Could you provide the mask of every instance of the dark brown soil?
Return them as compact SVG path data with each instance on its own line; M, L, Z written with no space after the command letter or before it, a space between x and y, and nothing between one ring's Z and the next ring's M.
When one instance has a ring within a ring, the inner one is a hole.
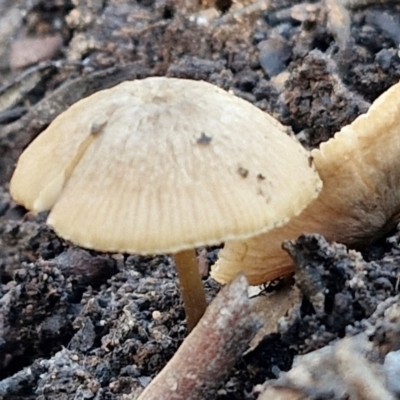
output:
M232 91L271 114L292 129L306 147L315 147L367 109L371 101L400 79L400 6L391 1L316 1L266 0L253 3L227 0L211 0L200 4L195 0L142 0L130 1L0 0L0 350L0 400L29 399L122 399L124 394L141 391L172 356L186 335L183 310L176 275L170 257L145 257L117 254L102 254L77 248L57 237L45 224L45 215L32 216L11 200L7 190L14 164L24 147L62 111L81 98L124 80L156 75L205 80ZM321 307L307 300L303 302L300 316L285 331L267 336L258 347L242 359L218 393L218 400L255 399L252 387L268 378L274 378L277 371L290 369L294 355L317 349L340 337L366 329L368 319L382 301L398 293L399 253L399 235L394 232L363 251L364 259L340 246L331 246L318 237L299 242L295 252L316 260L313 278L299 274L303 292L328 286L330 294ZM220 287L206 276L204 281L210 301ZM216 258L216 249L209 249L207 256L210 263ZM356 279L364 279L362 287L348 285ZM37 38L37 47L25 42L25 38ZM44 37L51 37L52 44L45 46ZM41 47L51 49L41 56ZM362 274L353 266L362 265ZM333 3L347 6L329 7ZM346 17L351 22L347 30Z

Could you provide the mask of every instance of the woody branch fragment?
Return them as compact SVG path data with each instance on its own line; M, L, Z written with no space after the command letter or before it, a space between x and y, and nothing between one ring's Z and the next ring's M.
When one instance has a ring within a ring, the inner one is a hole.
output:
M185 340L174 356L144 391L138 400L178 400L212 399L220 385L225 379L238 358L242 354L257 331L259 324L255 316L251 313L247 290L248 285L245 277L241 274L229 285L224 287L209 307L199 323Z

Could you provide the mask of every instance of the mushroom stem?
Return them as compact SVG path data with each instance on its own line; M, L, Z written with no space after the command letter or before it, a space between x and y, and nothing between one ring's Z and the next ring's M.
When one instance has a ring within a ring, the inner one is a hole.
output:
M207 306L204 289L200 274L199 275L198 264L195 249L190 249L188 250L184 250L174 254L175 263L178 273L182 294L186 316L188 331L190 332L196 325L205 312Z

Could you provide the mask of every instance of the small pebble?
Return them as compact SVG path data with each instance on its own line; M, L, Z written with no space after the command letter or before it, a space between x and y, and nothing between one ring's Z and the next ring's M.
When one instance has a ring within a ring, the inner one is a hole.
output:
M156 310L152 312L152 318L155 320L159 320L161 318L161 314L160 311Z

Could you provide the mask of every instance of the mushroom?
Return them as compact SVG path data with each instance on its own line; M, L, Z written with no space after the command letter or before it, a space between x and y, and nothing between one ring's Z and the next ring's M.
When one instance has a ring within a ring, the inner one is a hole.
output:
M328 240L338 242L358 248L369 243L394 227L399 219L400 211L400 82L381 95L371 106L367 113L358 117L350 125L346 126L331 139L311 152L314 164L323 182L323 188L319 196L313 201L297 216L293 218L285 225L249 239L228 241L220 252L218 261L213 267L211 277L222 283L229 282L239 271L243 271L251 284L260 284L293 272L294 266L290 256L280 247L284 240L295 239L303 233L320 233Z
M76 103L54 120L30 145L21 156L11 181L10 190L15 200L34 212L50 210L47 221L58 235L83 247L101 251L146 254L173 253L181 285L189 329L193 328L205 310L206 304L204 292L195 257L195 248L237 238L245 238L282 224L302 210L319 193L321 182L310 162L308 154L295 139L287 134L284 127L273 118L249 103L205 82L159 77L124 82L110 89L98 92Z

